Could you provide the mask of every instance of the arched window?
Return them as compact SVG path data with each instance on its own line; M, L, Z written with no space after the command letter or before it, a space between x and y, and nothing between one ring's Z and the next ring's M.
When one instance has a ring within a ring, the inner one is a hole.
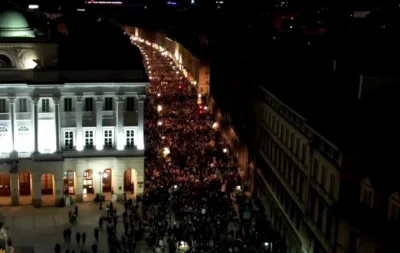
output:
M0 54L0 69L3 68L13 68L14 66L14 65L11 59L8 57L4 55Z
M18 129L17 133L18 135L18 151L22 152L31 150L31 145L28 145L31 143L30 136L30 131L28 127L26 126L20 126Z
M0 126L0 143L3 145L0 145L0 152L8 152L12 150L10 150L11 144L10 132L9 132L7 127L5 126Z

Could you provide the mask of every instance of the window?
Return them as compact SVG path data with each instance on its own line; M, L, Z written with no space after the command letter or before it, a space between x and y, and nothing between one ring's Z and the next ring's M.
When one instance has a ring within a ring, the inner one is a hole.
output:
M373 192L372 190L367 188L366 186L362 186L361 193L361 203L366 205L370 207L372 207L373 201Z
M302 154L301 158L302 157L301 159L303 164L307 164L306 162L307 160L306 156L307 158L307 148L306 144L303 143L302 146Z
M27 99L23 98L18 100L19 102L19 112L27 112Z
M400 221L400 203L393 199L392 198L389 202L389 219L392 220Z
M113 146L113 130L104 130L103 137L104 135L104 147L107 148L112 148Z
M50 106L49 99L42 99L42 112L50 112Z
M325 188L326 176L326 169L327 171L326 167L322 166L321 173L321 180L320 182L322 187Z
M6 111L6 99L0 99L0 113L5 113Z
M333 196L335 193L335 188L336 180L335 175L331 174L330 181L330 186L329 193Z
M30 147L29 143L31 143L30 136L30 131L28 127L24 126L20 126L18 129L17 134L18 132L18 151L29 151L31 147Z
M67 112L71 112L72 110L72 98L65 98L64 101L64 111Z
M126 101L127 105L126 110L129 111L134 111L135 109L134 102L135 104L134 97L127 97L127 103Z
M88 131L85 131L85 148L93 148L94 146L94 131L90 130L86 130Z
M317 182L318 177L319 165L319 161L316 159L314 159L314 163L312 175L315 181L316 180Z
M93 98L89 97L90 98L85 98L85 111L93 111Z
M104 108L106 108L103 110L108 111L112 111L113 109L113 98L111 97L106 97L105 100L105 106Z
M68 150L72 150L74 145L74 135L73 131L65 131L64 134L64 148Z
M134 143L134 130L126 130L126 147L129 148L133 148L135 146Z
M10 136L8 130L8 128L4 126L0 126L0 143L3 143L0 146L0 150L4 150L4 151L8 148L8 144L10 141Z

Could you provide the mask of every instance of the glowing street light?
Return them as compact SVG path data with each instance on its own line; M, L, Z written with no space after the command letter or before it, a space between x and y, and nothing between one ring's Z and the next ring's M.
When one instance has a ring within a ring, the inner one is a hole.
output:
M157 107L157 111L160 112L161 112L163 108L161 107L163 106L159 105Z
M213 129L216 130L217 130L219 126L217 122L214 122L212 126Z
M162 121L158 121L157 124L158 126L162 126L163 125Z
M227 147L226 149L225 147L223 150L223 153L227 153L228 151Z
M160 97L162 95L159 93L158 92L157 97Z

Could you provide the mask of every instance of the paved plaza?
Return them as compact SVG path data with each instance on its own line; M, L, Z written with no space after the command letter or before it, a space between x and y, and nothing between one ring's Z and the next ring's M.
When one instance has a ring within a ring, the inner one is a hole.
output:
M60 208L54 207L49 207L35 208L31 206L12 206L0 207L0 213L3 217L5 221L5 226L9 234L12 239L17 253L22 252L26 252L29 248L33 247L35 253L53 253L56 242L61 244L63 253L68 247L70 250L74 249L76 253L80 253L85 247L77 245L75 237L76 232L85 232L87 235L86 244L86 250L91 253L91 246L94 242L94 229L98 224L101 212L99 209L99 205L93 202L77 204L79 209L79 217L76 225L69 225L68 215L69 207ZM108 253L106 230L99 232L99 238L98 253ZM63 230L68 227L72 228L72 235L70 245L64 243L63 234ZM124 207L120 204L115 204L120 215ZM123 229L120 219L119 230ZM105 205L104 205L103 216L105 213Z

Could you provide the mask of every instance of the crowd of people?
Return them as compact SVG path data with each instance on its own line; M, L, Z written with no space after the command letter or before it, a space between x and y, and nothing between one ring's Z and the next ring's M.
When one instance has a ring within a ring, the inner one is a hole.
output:
M239 213L233 211L231 194L244 183L238 173L237 161L232 154L218 129L218 125L214 121L214 116L207 106L206 96L199 94L195 86L185 77L183 72L174 62L172 58L150 46L140 42L135 42L141 51L151 84L148 90L148 97L145 108L145 140L146 144L145 185L145 194L141 202L146 240L156 253L160 253L167 249L170 253L191 251L196 252L255 252L272 250L265 242L265 233L260 231L267 231L267 225L258 232L256 228L265 225L264 212L253 216L247 226L251 232L245 239L243 222L233 222Z

